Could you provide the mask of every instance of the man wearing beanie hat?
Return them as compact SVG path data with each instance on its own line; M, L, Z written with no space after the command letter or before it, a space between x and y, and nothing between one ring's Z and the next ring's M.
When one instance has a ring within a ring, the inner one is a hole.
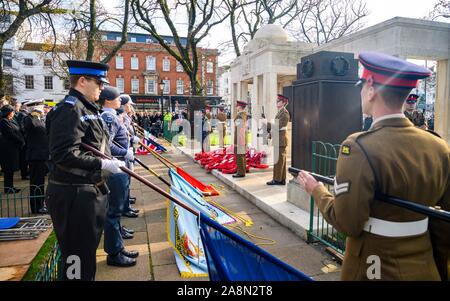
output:
M433 219L429 220L425 216L406 209L390 205L379 200L376 195L386 195L430 207L439 206L444 210L450 210L450 148L444 140L431 133L415 127L403 114L403 105L411 90L416 87L418 80L427 77L432 73L427 69L396 57L379 53L366 52L359 55L359 60L364 68L361 80L357 84L361 89L361 96L363 113L373 116L373 122L370 130L351 135L342 143L337 163L333 195L322 183L318 182L307 172L301 171L297 178L301 186L313 196L316 204L326 220L340 232L347 236L346 247L341 275L341 280L448 280L447 266L450 249L450 223Z
M108 208L105 222L104 249L107 254L107 264L110 265L122 267L132 266L136 264L137 251L128 251L124 248L120 220L125 202L126 202L128 186L128 175L124 173L118 173L108 176L107 183L111 193L108 196ZM121 104L119 91L114 87L109 86L104 88L99 97L99 102L102 106L103 111L101 115L107 126L109 133L109 146L114 157L124 162L135 160L132 148L130 149L128 136L126 128L121 124L117 115L117 110Z
M122 172L120 167L125 166L124 162L116 159L107 160L95 156L88 150L84 148L82 144L89 145L110 156L110 149L108 145L108 132L100 115L100 109L96 104L107 80L108 65L89 61L76 61L68 60L67 65L69 70L71 87L67 96L47 115L46 125L49 141L50 160L49 165L50 172L46 200L62 255L62 275L65 280L79 280L90 281L95 279L96 267L96 251L99 245L104 226L104 221L106 214L108 189L105 182L108 175Z

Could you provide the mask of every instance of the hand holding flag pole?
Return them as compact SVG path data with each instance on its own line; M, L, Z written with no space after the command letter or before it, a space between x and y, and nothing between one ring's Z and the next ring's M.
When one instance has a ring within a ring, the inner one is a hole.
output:
M172 185L160 175L158 174L137 158L135 156L134 161L135 161L139 164L145 169L162 181L164 183L170 187ZM122 149L126 149L120 145L120 144L115 141L113 141L114 144Z
M188 211L197 216L199 216L200 213L188 206L184 203L151 182L125 167L120 167L121 170L139 181L145 185L149 187L158 193L167 198ZM113 159L93 147L84 143L80 144L87 150L104 159L112 160Z
M450 222L450 212L442 210L436 207L426 206L397 198L389 196L376 192L375 194L375 198L386 203L407 209L413 211L417 213L422 214L448 222ZM334 179L313 173L310 173L316 180L324 183L330 185L334 185ZM302 170L293 167L289 167L288 170L295 178Z

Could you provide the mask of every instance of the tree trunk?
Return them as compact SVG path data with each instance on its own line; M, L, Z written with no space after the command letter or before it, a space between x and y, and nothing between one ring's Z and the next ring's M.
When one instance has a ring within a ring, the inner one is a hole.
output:
M88 44L86 58L87 61L92 61L94 55L95 45L95 37L97 33L97 27L96 20L97 22L96 13L96 1L94 0L90 0L90 17L91 17L90 21L90 25L88 37Z

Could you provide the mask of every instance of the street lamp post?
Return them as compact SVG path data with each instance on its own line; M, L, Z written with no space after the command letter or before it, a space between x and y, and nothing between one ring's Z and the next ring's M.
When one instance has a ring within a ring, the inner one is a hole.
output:
M163 104L164 104L163 97L164 90L165 86L165 82L161 79L161 81L159 83L160 94L161 104L161 113L162 117L164 117Z

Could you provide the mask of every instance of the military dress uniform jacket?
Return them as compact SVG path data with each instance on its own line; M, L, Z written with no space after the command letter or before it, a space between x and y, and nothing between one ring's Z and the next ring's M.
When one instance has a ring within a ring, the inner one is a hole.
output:
M428 127L426 119L423 113L419 111L415 110L410 113L409 111L404 111L405 116L416 126L423 129L427 129Z
M290 116L289 113L285 107L282 107L277 113L274 120L278 120L279 132L279 146L280 148L284 148L288 146L287 127L290 120ZM271 132L272 128L272 124L268 122L267 127L268 132ZM274 138L273 132L272 134L272 138Z
M312 192L316 203L327 221L339 231L347 235L346 249L341 277L344 280L367 280L367 270L372 262L367 263L370 255L378 255L381 261L381 280L440 280L433 257L429 231L411 236L379 235L373 233L368 223L369 218L393 222L412 222L424 220L426 216L374 199L374 194L376 190L383 194L399 198L428 206L440 205L448 209L450 200L450 165L449 148L445 141L427 132L417 128L406 118L391 118L376 122L368 132L352 134L342 143L338 161L334 189L335 197L321 184ZM449 250L450 229L448 223L445 228L440 228L439 236L445 240L440 242L445 245L442 253L448 256Z
M247 116L246 112L238 112L234 120L235 126L234 144L235 154L244 154L245 156L246 150L246 134L247 120Z
M50 179L60 182L76 184L94 184L98 182L101 174L101 159L95 156L82 148L81 143L85 143L103 152L108 156L111 154L108 144L109 135L100 115L98 106L86 99L81 93L74 89L71 89L65 99L59 103L57 107L48 114L46 120L46 126L49 140L50 160L51 164L50 169ZM73 173L68 169L86 171L89 176L81 176L78 172Z

